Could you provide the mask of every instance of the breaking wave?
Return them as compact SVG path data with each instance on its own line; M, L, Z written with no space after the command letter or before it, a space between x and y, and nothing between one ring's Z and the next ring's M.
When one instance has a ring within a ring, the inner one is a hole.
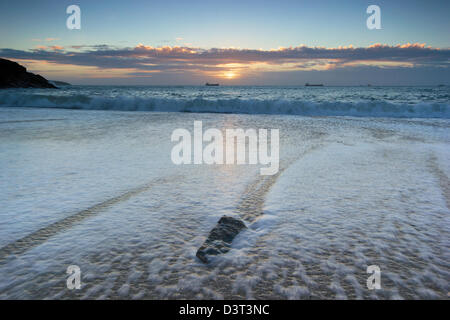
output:
M61 95L31 94L25 94L17 92L5 92L0 94L0 107L30 107L99 110L134 111L165 111L176 112L221 113L268 114L277 114L315 116L342 116L375 117L414 118L450 118L450 103L429 103L425 102L413 104L397 103L386 101L364 101L352 102L328 101L320 102L304 100L274 99L214 99L194 98L190 99L160 98L129 96L117 96L113 97L97 96L90 96L81 94L60 96Z

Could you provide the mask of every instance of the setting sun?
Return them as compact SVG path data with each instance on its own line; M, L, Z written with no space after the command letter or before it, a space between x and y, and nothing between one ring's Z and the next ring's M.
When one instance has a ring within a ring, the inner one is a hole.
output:
M228 71L226 72L225 72L223 76L225 77L223 78L232 79L234 78L238 76L237 75L234 71Z

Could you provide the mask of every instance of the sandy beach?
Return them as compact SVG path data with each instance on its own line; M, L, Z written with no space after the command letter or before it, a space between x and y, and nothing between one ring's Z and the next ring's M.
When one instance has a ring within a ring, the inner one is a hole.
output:
M0 107L0 276L0 299L99 299L319 299L414 299L429 298L446 299L449 288L449 231L450 122L445 118L299 116L287 114L243 114L55 109L27 107ZM276 175L260 176L258 165L175 165L170 161L171 133L177 128L188 128L201 119L205 128L280 128L280 170ZM249 228L235 237L230 252L215 257L206 265L195 257L195 253L222 215L230 215L243 220ZM82 273L82 290L69 291L66 287L67 265L78 265ZM379 265L382 276L382 290L366 290L367 270L368 265Z

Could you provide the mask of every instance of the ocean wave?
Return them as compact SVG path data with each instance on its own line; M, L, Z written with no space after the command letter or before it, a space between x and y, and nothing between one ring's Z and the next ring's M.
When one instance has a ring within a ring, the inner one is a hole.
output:
M157 98L130 96L117 96L113 97L103 96L90 96L81 94L71 95L28 94L13 92L5 92L0 94L0 107L30 107L99 110L134 111L157 111L207 113L233 113L256 114L278 114L312 116L340 116L373 117L416 118L450 118L450 105L446 103L431 103L425 102L412 104L396 103L385 101L359 101L355 102L292 100L284 99L211 99L195 98L191 99Z

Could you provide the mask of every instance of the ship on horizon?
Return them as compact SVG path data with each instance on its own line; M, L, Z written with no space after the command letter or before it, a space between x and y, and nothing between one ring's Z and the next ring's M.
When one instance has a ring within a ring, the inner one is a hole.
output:
M219 86L219 83L208 83L208 82L204 85L207 86Z
M306 83L305 86L325 86L322 84L314 84Z

